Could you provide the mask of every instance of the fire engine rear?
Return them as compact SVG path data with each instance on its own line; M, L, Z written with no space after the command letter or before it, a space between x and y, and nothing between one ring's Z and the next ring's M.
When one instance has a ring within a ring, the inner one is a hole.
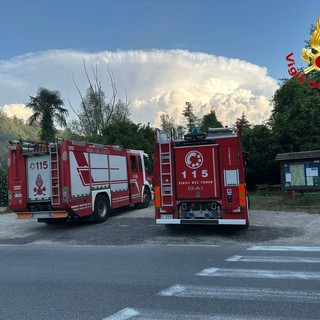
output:
M247 193L245 184L243 155L240 137L240 124L232 128L209 128L208 133L195 132L186 134L183 139L175 139L173 134L170 135L156 128L155 133L154 176L155 217L157 224L200 224L249 226L249 220L247 204Z

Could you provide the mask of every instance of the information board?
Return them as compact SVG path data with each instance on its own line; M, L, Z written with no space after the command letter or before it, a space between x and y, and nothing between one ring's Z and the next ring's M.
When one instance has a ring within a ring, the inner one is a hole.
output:
M283 163L284 181L284 187L294 189L320 189L320 160L312 160L314 161L302 162Z

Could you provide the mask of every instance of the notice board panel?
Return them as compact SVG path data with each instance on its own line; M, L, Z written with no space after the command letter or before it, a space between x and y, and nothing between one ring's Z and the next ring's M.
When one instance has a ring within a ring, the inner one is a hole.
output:
M314 161L298 162L283 162L283 169L284 177L283 175L284 183L284 187L288 189L320 189L320 160L312 160Z

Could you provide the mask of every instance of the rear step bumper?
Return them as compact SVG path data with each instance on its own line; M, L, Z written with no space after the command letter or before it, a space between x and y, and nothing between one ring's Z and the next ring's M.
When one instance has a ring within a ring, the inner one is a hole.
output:
M246 220L244 219L156 219L156 224L165 224L163 225L170 224L184 224L205 225L246 225Z
M58 210L56 211L45 211L25 212L20 212L16 213L18 219L30 219L49 218L54 218L52 219L59 218L67 218L69 215L67 211L62 210Z

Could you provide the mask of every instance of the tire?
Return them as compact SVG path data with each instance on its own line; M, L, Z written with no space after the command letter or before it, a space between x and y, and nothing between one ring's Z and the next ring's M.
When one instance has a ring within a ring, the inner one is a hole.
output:
M147 189L145 189L143 195L143 202L141 202L135 205L136 208L147 208L149 206L151 199L151 195L149 190Z
M96 223L101 223L107 220L107 219L109 215L110 207L108 199L106 196L102 195L98 194L100 195L97 195L95 200L94 209L93 218Z

